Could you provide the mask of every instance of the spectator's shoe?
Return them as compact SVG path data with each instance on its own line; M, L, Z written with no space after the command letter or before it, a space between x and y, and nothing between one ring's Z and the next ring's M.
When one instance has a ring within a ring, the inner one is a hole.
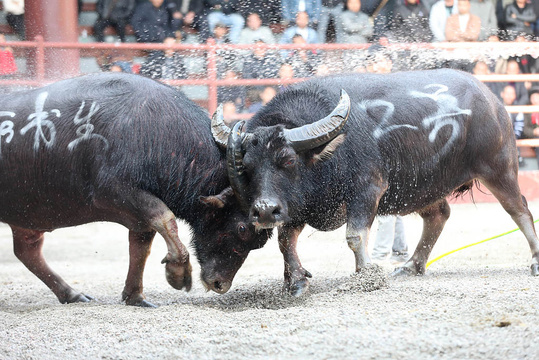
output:
M393 252L390 258L390 261L393 265L405 263L410 257L408 253L406 252L403 253L399 252Z
M390 254L373 254L371 257L372 263L382 266L384 265L388 265L388 255Z

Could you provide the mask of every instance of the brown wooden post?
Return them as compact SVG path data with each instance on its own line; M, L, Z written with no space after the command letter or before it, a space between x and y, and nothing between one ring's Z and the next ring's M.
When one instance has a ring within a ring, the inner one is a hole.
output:
M34 0L30 1L25 1L25 16L26 40L35 40L37 36L42 36L45 42L78 42L78 26L77 1L53 0ZM45 68L46 72L45 77L49 79L57 79L75 76L79 74L79 49L47 49L45 52ZM31 52L28 58L28 67L31 74L36 76L37 66L36 52Z

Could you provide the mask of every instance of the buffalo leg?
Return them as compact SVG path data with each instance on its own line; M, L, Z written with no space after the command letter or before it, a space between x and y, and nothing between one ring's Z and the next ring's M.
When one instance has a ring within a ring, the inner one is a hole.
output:
M348 215L346 233L346 238L348 246L354 253L356 266L355 271L358 272L362 269L371 264L371 260L368 253L368 241L371 227L378 210L378 206L380 199L387 188L387 184L380 178L373 174L372 180L379 179L372 182L369 187L365 188L362 196L349 202L346 209Z
M430 254L450 215L450 208L448 202L444 199L443 199L419 211L420 216L423 218L423 230L420 240L412 257L401 267L396 268L392 273L391 276L408 275L421 275L425 273L426 269L426 264Z
M131 305L145 307L154 307L156 306L146 301L143 292L143 274L146 261L150 253L152 243L155 235L155 231L141 233L130 231L129 236L129 254L130 260L129 265L129 269L122 296L122 300L126 301L126 305Z
M493 178L488 180L482 179L482 181L486 186L498 200L507 213L511 216L513 220L524 234L528 242L532 255L531 274L534 276L539 276L539 243L533 222L533 218L528 208L526 199L521 194L517 179L516 171L508 172L498 178Z
M50 268L43 257L42 250L44 239L43 232L25 229L10 225L13 233L14 248L14 252L16 256L28 269L48 286L53 292L61 303L89 302L92 298L74 290L57 274Z
M296 248L298 237L305 225L303 225L296 227L285 225L279 228L278 235L279 248L283 255L284 259L284 270L285 288L292 296L301 296L308 288L309 283L307 278L313 277L310 273L302 267L301 263L297 254Z
M189 259L189 254L186 248L179 239L176 218L170 209L158 198L144 191L138 191L127 193L121 191L116 194L98 194L94 200L96 207L113 212L119 212L123 216L117 220L131 230L144 231L154 230L160 234L164 239L167 245L168 252L162 262L166 264L166 277L169 284L174 288L179 290L183 288L188 292L191 288L192 283L191 274L192 269Z

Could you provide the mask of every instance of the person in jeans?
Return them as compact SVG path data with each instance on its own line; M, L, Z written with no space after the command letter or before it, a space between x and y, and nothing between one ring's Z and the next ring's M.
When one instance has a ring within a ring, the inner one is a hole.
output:
M384 216L378 216L378 228L377 235L371 257L375 261L385 261L391 253L390 261L393 263L401 263L407 261L409 257L408 251L408 247L405 235L402 217L398 215L388 215Z
M337 29L340 25L340 15L344 9L344 0L322 0L321 6L320 19L318 23L318 29L317 27L319 42L323 43L327 42L326 35L329 23L332 18L334 23L336 33L338 31Z

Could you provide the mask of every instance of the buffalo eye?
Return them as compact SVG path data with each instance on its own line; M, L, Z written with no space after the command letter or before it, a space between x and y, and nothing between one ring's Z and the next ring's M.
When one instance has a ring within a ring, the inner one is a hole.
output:
M296 159L294 158L286 158L285 160L284 158L283 165L284 167L289 168L294 167L296 164Z
M247 226L244 224L242 223L238 225L237 229L239 236L241 240L245 241L247 236Z

